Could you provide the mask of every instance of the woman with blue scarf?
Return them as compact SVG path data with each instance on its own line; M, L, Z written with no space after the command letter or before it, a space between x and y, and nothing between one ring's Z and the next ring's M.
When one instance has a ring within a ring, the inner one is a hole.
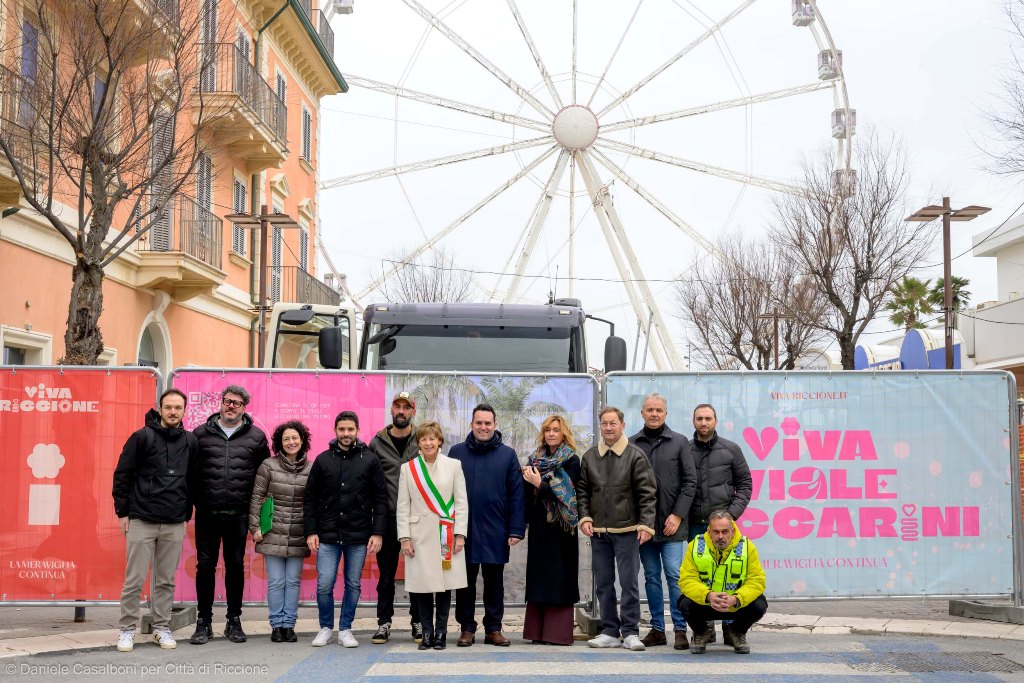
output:
M573 645L574 605L579 600L578 577L578 518L575 489L580 474L580 460L576 452L576 445L569 423L561 415L552 415L543 421L538 438L538 447L523 468L528 536L526 587L527 606L523 634L524 639L536 643L558 645Z

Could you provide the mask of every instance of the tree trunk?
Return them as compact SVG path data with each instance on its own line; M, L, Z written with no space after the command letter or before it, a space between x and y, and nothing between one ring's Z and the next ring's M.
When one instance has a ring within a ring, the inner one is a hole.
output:
M840 335L837 340L839 343L842 368L845 370L855 370L855 349L856 347L852 333L845 333Z
M76 259L72 274L73 282L70 297L65 343L65 356L57 362L69 365L95 365L103 349L103 340L99 325L99 319L103 309L103 294L102 287L104 274L99 260L94 258L89 260L80 255Z

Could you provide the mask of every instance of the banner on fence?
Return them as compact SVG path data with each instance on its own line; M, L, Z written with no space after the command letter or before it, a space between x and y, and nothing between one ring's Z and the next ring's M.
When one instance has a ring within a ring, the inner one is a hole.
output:
M375 434L391 422L390 399L400 391L409 391L417 401L415 423L436 420L445 431L444 453L469 433L472 407L486 401L497 409L498 429L523 460L535 448L540 422L555 411L568 417L583 450L593 442L596 383L588 376L470 375L447 373L362 373L295 371L232 371L184 369L172 373L171 383L188 395L185 428L193 429L219 410L221 391L230 384L242 385L253 397L247 409L256 424L270 436L277 425L290 419L302 419L312 431L312 455L324 451L333 437L334 417L343 410L353 410L359 415L359 438L368 444ZM189 524L176 583L176 599L194 601L196 554L193 524ZM262 555L256 554L250 541L246 558L245 601L265 601L266 573ZM524 600L526 548L517 548L505 579L507 601ZM375 601L378 570L373 557L368 557L362 576L362 601ZM303 568L300 595L302 600L315 600L316 580L315 557L309 557ZM218 572L215 594L222 600L224 595L223 575ZM580 582L589 595L589 571ZM338 580L335 589L338 599L343 593L343 582ZM587 553L584 567L590 567ZM399 577L405 576L400 564Z
M0 600L5 601L46 600L119 600L124 573L125 539L119 532L111 495L112 475L126 437L143 426L145 413L155 405L160 376L152 369L42 368L3 367L0 373L0 499L4 502L0 522Z
M1008 594L1013 592L1013 523L1011 479L1010 399L1013 383L1007 373L763 373L611 374L606 378L605 401L626 411L628 432L643 426L639 411L644 396L655 391L667 397L670 427L691 436L693 407L701 403L713 404L718 413L718 435L740 445L753 476L753 496L739 524L743 533L755 542L768 578L768 597L894 596Z

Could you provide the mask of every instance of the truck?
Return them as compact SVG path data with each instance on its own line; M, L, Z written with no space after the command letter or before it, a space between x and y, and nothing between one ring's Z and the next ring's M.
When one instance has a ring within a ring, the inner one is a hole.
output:
M585 313L579 299L562 298L540 304L448 303L372 303L362 313L363 330L357 341L355 307L350 301L332 305L279 303L272 308L263 367L278 368L489 372L587 373L589 369L585 329L587 319L605 323L610 329L604 348L604 372L626 369L626 341L614 335L614 323Z

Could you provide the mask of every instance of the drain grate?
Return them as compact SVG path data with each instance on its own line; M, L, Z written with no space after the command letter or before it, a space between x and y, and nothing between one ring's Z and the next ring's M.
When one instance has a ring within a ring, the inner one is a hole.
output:
M936 673L943 672L1012 673L1024 671L1024 666L997 653L983 652L935 652L923 653L901 652L885 652L887 653L861 654L849 657L848 662L852 668L859 671L881 673Z

